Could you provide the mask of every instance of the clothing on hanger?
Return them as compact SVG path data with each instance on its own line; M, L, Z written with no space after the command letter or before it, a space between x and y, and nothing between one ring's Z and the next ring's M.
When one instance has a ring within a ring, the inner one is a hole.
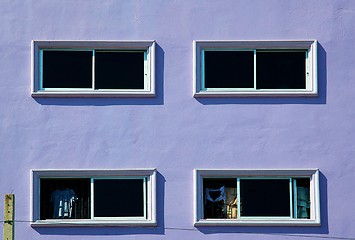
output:
M226 201L226 197L225 188L223 185L222 187L218 189L214 189L206 188L205 191L205 200L207 200L213 202L218 202L223 200L224 202ZM218 196L215 198L211 197L211 193L217 193L219 192L219 196Z
M62 190L58 189L54 191L51 195L51 200L53 204L54 209L53 214L53 218L71 218L72 214L73 203L78 199L77 195L75 193L72 189L67 188Z

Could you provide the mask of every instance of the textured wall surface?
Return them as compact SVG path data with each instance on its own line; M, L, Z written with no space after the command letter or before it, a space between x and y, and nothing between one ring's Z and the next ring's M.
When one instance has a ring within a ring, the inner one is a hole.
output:
M23 221L30 220L30 169L66 169L155 168L159 171L158 182L158 228L91 227L87 228L32 228L28 222L17 222L15 232L17 240L128 239L254 239L282 239L355 238L355 193L353 185L355 181L355 123L355 66L355 1L347 0L165 0L60 0L0 0L0 162L0 191L2 195L12 192L16 195L16 220ZM319 168L321 172L321 203L322 225L318 227L193 227L193 168ZM234 98L196 99L192 97L192 40L292 40L315 39L319 41L318 58L319 96L310 98ZM157 98L31 98L30 93L31 69L31 42L37 40L156 40L157 44Z

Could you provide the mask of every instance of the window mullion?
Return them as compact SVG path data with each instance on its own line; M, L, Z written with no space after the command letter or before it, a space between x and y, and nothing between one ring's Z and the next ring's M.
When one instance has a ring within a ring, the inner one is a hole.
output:
M319 205L319 198L317 203L316 199L316 190L315 188L314 190L315 181L319 181L318 177L314 178L316 177L311 176L310 179L310 199L309 197L310 205L310 219L313 219L317 217L316 206L318 203ZM317 185L320 183L316 183ZM319 189L317 190L318 192L319 190ZM319 207L318 205L317 207ZM318 210L320 210L319 208Z
M293 197L292 178L290 178L289 181L289 191L290 195L289 193L290 201L290 216L292 219L294 214L293 210L294 212L293 203Z
M294 197L293 204L294 202L293 207L294 209L293 214L294 214L293 218L297 219L297 181L295 178L293 181L293 199Z
M240 178L237 178L237 218L238 220L241 216L241 202L240 187Z
M305 60L306 68L305 72L306 76L305 75L306 83L306 89L313 89L312 82L311 84L310 77L310 70L311 72L309 57L308 51L305 52L306 62Z
M148 56L149 53L148 50L146 51L144 51L144 88L145 90L149 89L149 78L150 78L148 74L149 74L150 70L149 72Z
M90 206L91 212L90 210L91 215L91 219L94 219L94 180L92 177L90 180Z
M201 177L198 182L199 186L196 188L201 187L202 191L200 193L200 199L201 199L198 204L199 204L199 206L201 210L201 214L202 215L198 216L202 218L205 217L205 206L204 208L205 204L205 186L203 180L203 178ZM198 197L197 199L199 199Z
M143 178L143 198L144 214L144 218L147 219L147 204L149 204L147 198L147 178Z
M95 90L95 49L93 49L92 62L92 89Z
M256 56L257 58L256 53L256 49L254 49L254 90L257 90L257 86L256 83L257 85L256 76L256 66L257 68L256 63Z
M204 92L206 90L205 83L205 50L201 50L201 75L202 79L201 84L201 88Z
M39 89L42 90L43 90L43 52L42 48L39 52L40 55L39 60L39 78L40 76Z

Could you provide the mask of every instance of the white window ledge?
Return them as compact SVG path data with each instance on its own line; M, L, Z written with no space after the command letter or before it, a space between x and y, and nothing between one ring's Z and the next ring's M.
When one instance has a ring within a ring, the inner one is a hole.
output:
M154 220L137 220L127 221L129 220L121 221L97 220L87 220L83 219L79 220L70 220L66 219L68 220L38 220L35 222L31 223L32 228L33 227L90 227L107 226L138 227L153 227L157 226L157 222Z
M100 98L111 97L154 97L156 96L155 92L151 91L144 91L140 92L136 91L135 92L121 91L69 91L39 91L33 92L31 94L32 97L96 97Z
M267 219L261 220L263 219L257 220L233 220L227 219L209 220L205 219L207 220L200 220L196 221L194 225L197 226L319 226L321 225L319 221L306 219L308 220L273 220Z
M273 91L258 90L254 91L223 91L207 92L209 91L202 92L198 92L194 93L194 97L198 97L196 98L203 97L213 98L226 97L311 97L318 96L318 93L315 91L281 91L283 92Z

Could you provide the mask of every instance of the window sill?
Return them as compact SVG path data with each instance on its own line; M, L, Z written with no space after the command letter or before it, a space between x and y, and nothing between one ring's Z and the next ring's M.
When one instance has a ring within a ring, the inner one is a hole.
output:
M318 222L315 220L298 220L294 219L290 220L274 220L276 219L269 220L265 219L261 220L245 220L217 219L204 219L198 221L194 223L194 226L321 226L320 222Z
M263 91L214 91L202 91L194 93L194 97L196 98L205 97L317 97L318 95L317 91L281 91L283 92L277 91L267 91L263 90Z
M77 219L73 220L66 219L62 220L38 220L35 222L31 223L31 227L86 227L111 226L134 227L153 227L157 226L157 222L152 220L124 220L119 221L115 220L95 220L83 219L79 220Z
M38 97L100 97L151 97L155 97L155 92L151 91L137 92L139 91L129 91L131 92L125 91L60 91L62 92L56 91L39 91L35 92L32 92L31 96L35 98Z

